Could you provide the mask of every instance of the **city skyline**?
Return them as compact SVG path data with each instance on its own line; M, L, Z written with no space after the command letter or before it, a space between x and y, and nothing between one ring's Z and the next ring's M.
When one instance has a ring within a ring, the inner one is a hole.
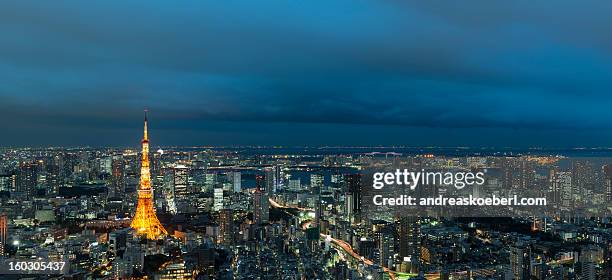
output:
M340 2L278 3L253 3L238 1L233 5L191 2L178 5L155 2L105 3L87 4L61 1L33 7L25 2L2 3L0 10L0 72L4 79L0 86L0 125L3 129L0 146L134 146L140 111L144 106L152 109L158 142L161 146L254 145L350 145L567 147L584 146L612 146L612 114L608 109L612 76L609 34L605 27L611 24L604 3L493 3L482 1L464 5L365 1L347 6Z
M238 279L433 280L446 279L587 280L610 279L612 275L611 259L610 204L612 200L612 157L601 154L590 157L574 157L548 153L516 155L493 149L493 154L467 151L461 155L432 154L420 148L409 154L393 152L349 153L337 147L314 154L302 153L308 149L282 149L273 154L261 149L228 150L205 148L169 148L161 152L151 152L149 146L149 119L145 109L142 131L141 151L106 148L0 149L0 276L9 279L20 279L24 275L33 275L40 279L53 279L71 275L94 279ZM394 171L377 172L392 166L399 166Z
M338 1L89 1L58 0L39 3L21 0L0 2L0 279L183 280L305 280L612 280L612 102L612 16L612 2L586 1L529 2L476 0L471 2L374 0Z

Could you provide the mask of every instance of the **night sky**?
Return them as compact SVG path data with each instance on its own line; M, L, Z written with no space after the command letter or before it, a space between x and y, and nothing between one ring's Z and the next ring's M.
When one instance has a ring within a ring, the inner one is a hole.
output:
M8 0L0 2L0 146L50 145L91 146L139 146L143 107L150 108L151 145L352 145L569 147L582 146L612 146L612 1L301 1L40 1Z

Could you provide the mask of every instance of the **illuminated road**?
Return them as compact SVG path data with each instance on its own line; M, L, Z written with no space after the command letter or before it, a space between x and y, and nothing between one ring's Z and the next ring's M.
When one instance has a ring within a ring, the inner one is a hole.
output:
M357 260L364 263L364 264L369 266L375 264L370 260L365 258L354 251L351 245L346 242L345 241L333 238L329 235L324 234L320 233L321 238L325 240L328 239L334 244L350 255ZM269 201L272 207L283 209L290 208L297 209L301 211L312 211L308 208L288 207L280 204L270 198ZM391 270L386 267L383 267L384 272L389 273L390 279L395 280L395 272ZM307 222L302 225L302 229L305 230L309 228L312 222Z
M270 205L276 208L285 209L290 208L305 212L313 212L314 210L315 209L307 208L303 208L295 206L285 206L278 203L271 198L269 198Z
M374 265L373 261L369 260L355 252L350 244L343 240L333 238L329 235L324 234L320 233L321 238L324 240L330 240L332 244L343 250L346 253L356 260L368 266ZM492 269L483 268L479 269L472 270L472 275L485 276L492 276L496 270ZM291 207L282 205L271 199L269 199L271 206L282 209L296 209L302 211L312 211L312 209L295 207ZM383 267L384 272L389 274L390 279L394 280L398 278L396 274L403 274L392 270L386 267ZM440 272L434 273L428 273L424 274L425 278L429 280L440 280ZM311 222L307 220L302 226L302 230L306 230L311 226ZM453 271L452 274L466 274L467 276L468 271ZM562 264L564 262L567 260L563 260Z

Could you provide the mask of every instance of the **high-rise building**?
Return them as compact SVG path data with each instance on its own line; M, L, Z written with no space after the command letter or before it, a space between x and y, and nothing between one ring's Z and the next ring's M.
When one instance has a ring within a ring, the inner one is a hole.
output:
M99 159L99 172L102 174L106 175L110 175L112 172L112 157L110 156L105 156Z
M612 165L604 165L602 168L604 175L604 180L605 194L606 200L608 203L612 203Z
M188 186L189 169L185 165L177 164L172 169L173 179L172 183L173 188L172 192L174 195L173 199L178 213L185 213L189 212L189 208L190 202L189 203L190 194Z
M276 192L275 175L274 168L270 167L265 169L265 177L264 175L265 182L264 189L261 190L265 192L269 195L270 195Z
M310 181L311 189L319 193L322 189L324 185L324 176L321 174L311 174L310 179Z
M233 235L233 223L232 210L227 208L221 210L219 216L219 223L220 237L217 242L228 245L232 243Z
M53 195L57 194L61 185L61 179L59 163L59 156L55 155L55 156L50 157L44 162L46 163L44 168L48 189L48 193ZM112 174L109 171L105 176Z
M585 194L585 190L592 189L594 182L594 175L591 162L587 160L572 160L572 166L571 170L572 176L572 185L574 196L582 196Z
M347 192L345 195L344 200L345 198L344 209L344 220L350 222L353 218L353 213L354 209L353 202L354 204L353 194Z
M151 184L149 160L149 144L147 122L147 115L145 110L144 127L144 134L142 142L142 152L140 176L140 182L138 190L138 202L136 212L130 226L136 230L137 234L146 236L149 239L157 239L164 235L167 235L167 232L158 219L153 204L153 190Z
M37 166L35 162L22 162L19 166L17 177L17 192L28 197L34 197L38 176L37 170Z
M0 191L4 191L8 192L12 191L13 180L13 176L12 175L4 174L0 174Z
M230 178L231 176L233 188L233 192L241 192L242 188L241 183L241 173L237 171L233 171L235 172L232 172Z
M322 200L320 195L318 195L317 198L318 198L315 205L315 218L313 222L313 227L315 227L319 228L320 231L321 229L321 220L323 219L324 215L325 206L325 202L323 201Z
M550 190L551 196L551 200L553 203L566 209L566 210L573 206L574 194L572 186L572 173L564 171L557 171L556 169L552 169L550 173L551 186Z
M60 170L61 177L63 177L65 182L66 181L70 181L72 178L74 172L74 168L76 164L76 154L72 153L65 153L61 156L59 160Z
M161 160L164 152L162 149L158 149L156 152L152 153L152 155L150 158L150 165L152 177L162 176L161 172L162 168Z
M394 258L395 251L394 236L393 227L389 226L383 226L377 230L375 235L377 239L378 248L379 254L379 264L384 267L392 267Z
M268 194L261 190L261 185L263 185L265 181L265 176L259 175L256 178L256 189L254 193L253 215L255 224L267 223L269 220L269 207Z
M362 201L362 195L363 197L362 189L361 174L349 174L344 176L345 181L346 185L346 195L345 199L350 199L346 205L351 209L346 209L348 216L349 220L354 223L359 223L361 219Z
M6 254L6 250L8 235L8 220L7 215L3 214L0 214L0 257L5 255Z
M521 244L516 244L510 247L510 262L513 275L513 279L520 280L526 280L530 279L530 271L531 251L529 247L525 245Z
M297 179L290 179L288 182L288 188L293 191L297 191L301 190L301 181L298 177Z
M558 185L558 190L560 191L561 205L565 208L569 208L573 206L574 198L574 193L572 185L572 177L571 172L558 172L556 181Z
M207 190L211 190L216 186L217 182L217 174L215 173L206 173L205 176L205 183L204 183L206 191Z
M409 272L415 273L418 272L420 263L420 226L419 219L416 217L410 216L400 217L399 226L399 255L401 259L409 268Z
M125 162L122 155L117 155L112 158L111 169L111 185L112 195L119 197L124 193L125 185Z
M256 175L255 178L256 189L258 189L263 192L265 193L267 184L266 177L265 175Z
M271 168L273 169L274 179L274 192L275 192L282 187L282 179L281 168L279 165L275 165Z
M596 273L597 267L599 263L603 263L604 257L604 253L602 249L594 245L586 245L581 248L579 259L581 268L580 279L589 280L594 280L598 279Z
M222 186L219 186L214 188L213 197L213 211L219 211L224 208L224 192Z
M123 229L119 230L113 231L109 233L108 242L108 252L112 254L114 256L118 256L120 251L125 251L128 234L127 229Z

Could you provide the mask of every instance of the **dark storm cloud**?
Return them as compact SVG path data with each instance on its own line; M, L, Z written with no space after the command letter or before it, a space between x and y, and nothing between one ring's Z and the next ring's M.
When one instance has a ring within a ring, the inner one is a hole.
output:
M606 13L612 4L603 1L539 3L523 1L488 1L460 2L402 1L227 1L219 2L185 1L178 4L159 1L52 2L4 1L0 8L0 123L9 133L0 140L0 145L33 144L31 128L49 136L49 141L60 144L125 144L116 137L103 138L83 135L136 135L140 110L150 106L161 136L173 141L224 143L315 144L360 142L358 134L348 139L346 131L387 130L385 134L364 143L398 143L396 126L423 132L419 142L445 145L507 143L564 145L607 144L599 131L612 128L610 105L612 101L612 37L607 27L612 21ZM479 143L468 135L496 132ZM577 131L591 139L573 139ZM314 130L326 131L313 139ZM453 134L442 141L439 133ZM505 130L516 131L509 139Z

